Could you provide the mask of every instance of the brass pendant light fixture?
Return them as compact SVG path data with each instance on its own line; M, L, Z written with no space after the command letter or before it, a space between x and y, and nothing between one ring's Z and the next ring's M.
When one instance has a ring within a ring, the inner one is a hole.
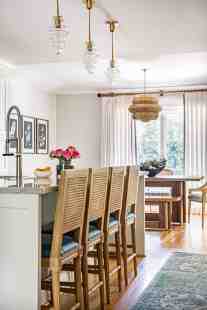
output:
M86 43L86 49L84 57L84 61L85 67L88 72L88 73L93 74L95 70L98 60L99 56L97 52L93 40L92 42L91 25L91 12L95 4L95 0L85 0L83 1L86 5L86 9L88 10L88 39Z
M158 117L161 110L161 107L159 103L157 98L149 95L146 95L146 73L147 69L143 69L144 75L144 95L135 96L132 103L129 108L129 112L133 114L132 115L133 119L137 120L141 120L143 122L148 122L152 120L156 120Z
M109 27L109 30L111 34L112 42L112 52L110 64L106 72L106 75L108 79L111 83L115 82L120 76L120 72L115 56L115 36L116 26L118 25L118 21L112 20L110 20L106 22Z
M66 42L69 32L67 28L64 24L64 21L63 16L60 15L60 5L59 0L56 0L56 16L53 17L53 27L49 30L50 38L52 45L55 49L56 51L56 55L62 55L66 45Z

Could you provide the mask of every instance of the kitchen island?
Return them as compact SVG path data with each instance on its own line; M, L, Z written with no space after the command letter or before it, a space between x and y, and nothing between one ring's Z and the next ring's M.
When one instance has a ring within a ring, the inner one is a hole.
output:
M4 179L0 179L0 273L0 309L5 310L39 310L41 301L41 229L42 225L50 222L54 219L54 214L57 198L58 187L50 181L43 182L39 183L34 180L25 179L23 186L19 188L14 185L12 180ZM144 177L140 176L138 199L136 211L137 213L136 227L137 243L137 256L144 256L145 252L144 245Z

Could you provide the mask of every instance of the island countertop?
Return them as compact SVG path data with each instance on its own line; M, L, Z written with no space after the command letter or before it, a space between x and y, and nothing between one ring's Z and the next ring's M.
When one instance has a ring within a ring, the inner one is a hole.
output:
M15 194L19 193L20 194L33 194L42 195L57 191L58 187L55 181L50 178L43 179L39 179L31 177L24 177L23 179L23 183L21 187L17 187L15 184L15 178L11 177L0 177L0 194Z

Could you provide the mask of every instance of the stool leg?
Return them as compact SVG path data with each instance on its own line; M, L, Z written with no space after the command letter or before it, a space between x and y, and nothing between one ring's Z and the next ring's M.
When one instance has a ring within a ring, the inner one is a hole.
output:
M132 244L133 254L136 253L136 233L135 224L134 222L131 226L130 224L131 228L131 236ZM134 269L135 278L137 275L137 258L136 255L133 259Z
M80 309L82 310L84 309L83 306L82 289L82 285L81 272L81 259L79 255L78 257L74 259L75 269L75 276L76 292L76 302L79 303L80 303Z
M120 269L118 271L118 278L119 292L123 291L122 290L122 276L121 261L122 257L121 259L121 248L120 231L120 227L119 229L115 234L116 251L117 265L118 266L120 266Z
M53 299L53 303L54 307L52 307L56 310L60 310L60 272L58 271L52 271L52 285Z
M83 288L84 304L84 309L87 310L89 309L89 297L88 280L88 260L87 253L86 251L83 255L82 260L82 268L83 284Z
M97 245L98 263L100 269L99 274L99 281L103 283L102 284L100 287L100 300L101 310L104 310L104 301L105 297L104 286L104 271L103 266L104 268L103 250L103 245L104 244L100 243Z
M104 242L104 262L105 276L106 292L106 298L107 304L110 304L110 285L109 268L109 259L108 242L108 238L106 234L108 233L105 233Z
M126 225L122 223L122 251L124 267L124 272L125 286L128 286L128 267L127 260L128 256L127 249L127 240L126 233L127 235L126 229Z

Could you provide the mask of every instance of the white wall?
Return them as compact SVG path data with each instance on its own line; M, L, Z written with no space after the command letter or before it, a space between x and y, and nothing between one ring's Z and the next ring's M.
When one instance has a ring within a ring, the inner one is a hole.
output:
M50 95L43 93L36 89L30 84L25 81L20 79L10 81L9 89L9 96L8 100L7 109L12 105L16 105L20 108L20 112L24 115L31 116L39 118L48 119L49 121L50 133L49 142L50 140L49 150L56 145L56 96ZM33 172L34 168L44 166L52 163L51 162L48 155L39 155L23 154L23 174L31 176ZM15 172L15 158L8 158L8 171L9 175L13 175Z
M57 109L56 113L57 117L57 130L56 134L57 140L57 145L61 147L65 147L70 144L74 145L79 149L81 154L81 158L75 161L75 166L79 168L86 167L100 167L100 145L101 123L101 116L100 105L95 94L92 95L84 94L82 95L63 95L57 96Z

